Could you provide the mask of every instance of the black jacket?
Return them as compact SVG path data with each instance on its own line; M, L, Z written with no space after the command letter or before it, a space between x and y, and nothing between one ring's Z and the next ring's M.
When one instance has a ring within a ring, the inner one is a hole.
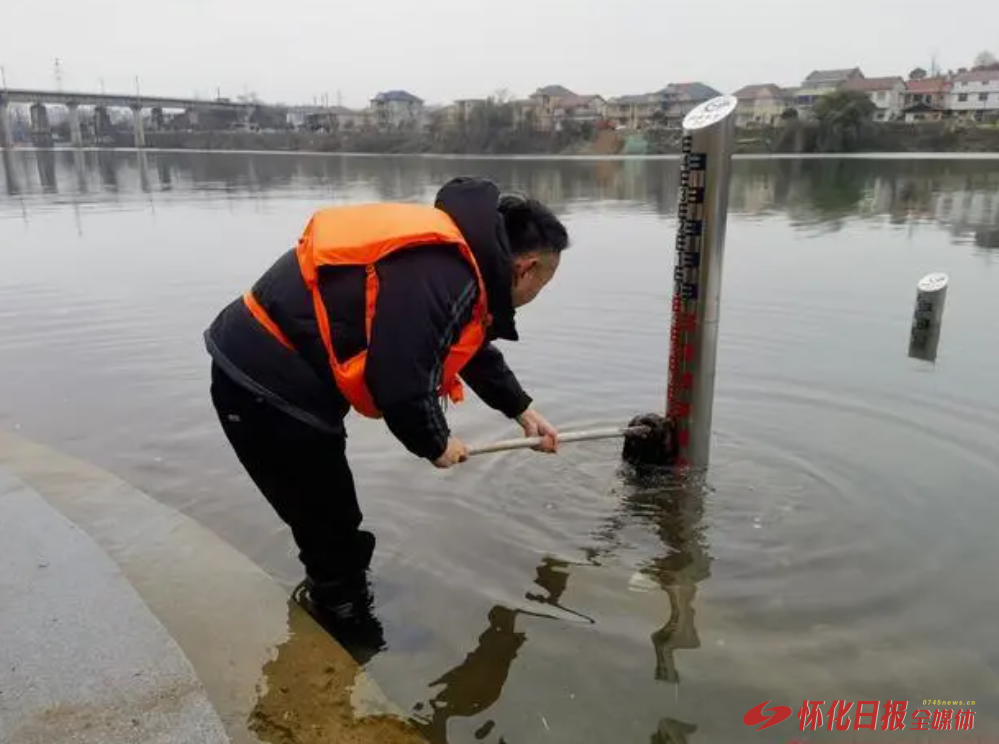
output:
M413 454L434 460L443 453L450 432L437 395L444 357L471 315L479 291L473 271L453 246L442 245L395 253L377 264L380 285L366 368L366 382L390 430ZM289 351L260 326L239 298L224 308L205 333L206 348L216 364L234 380L299 419L330 433L344 433L343 419L351 407L336 387L314 317L312 300L302 280L293 248L280 257L252 288L255 296L299 352ZM494 183L484 179L456 178L439 190L435 205L450 215L468 242L482 273L493 321L489 341L460 373L463 380L486 404L512 418L524 411L531 403L492 340L518 340L511 294L512 260L502 220L496 209L500 192ZM320 273L320 287L328 312L335 355L342 362L365 347L364 276L363 267L324 267Z

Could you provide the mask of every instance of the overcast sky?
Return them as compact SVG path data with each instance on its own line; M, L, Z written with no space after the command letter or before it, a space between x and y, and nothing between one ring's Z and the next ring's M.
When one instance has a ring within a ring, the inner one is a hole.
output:
M142 92L161 95L237 96L249 90L270 101L305 104L326 93L333 105L340 93L344 105L360 107L377 91L402 87L432 103L486 95L501 87L524 97L540 85L560 83L575 91L608 96L657 90L669 82L700 80L728 93L746 83L769 82L793 86L812 69L859 65L867 76L906 74L914 65L929 67L934 54L943 69L967 66L983 48L999 52L999 0L706 0L432 0L63 0L31 1L11 0L0 26L0 57L9 87L56 87L54 60L59 57L64 89L101 90L133 92L137 75Z

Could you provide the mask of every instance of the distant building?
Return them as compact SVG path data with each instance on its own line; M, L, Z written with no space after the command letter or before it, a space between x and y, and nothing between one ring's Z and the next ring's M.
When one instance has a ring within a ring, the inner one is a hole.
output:
M513 113L513 124L518 127L523 127L532 129L537 128L536 119L536 112L534 102L530 99L517 99L510 102Z
M954 76L947 97L947 107L957 115L980 120L999 116L999 69L986 70L981 69L960 73Z
M544 131L561 131L567 123L580 124L597 124L606 118L607 103L603 97L598 95L580 95L560 85L549 85L537 89L530 97L532 120L535 128ZM522 120L522 113L515 116L516 120Z
M341 130L358 130L368 128L374 125L374 112L370 109L357 110L339 106L332 106L329 110L330 116L335 123L337 128Z
M888 121L901 118L906 88L906 82L899 76L874 78L854 78L843 83L840 89L861 92L867 95L877 108L873 118L878 121Z
M557 112L564 111L564 104L579 98L575 93L561 85L556 84L544 86L538 89L529 97L533 105L535 126L542 131L552 131L556 129L559 116Z
M949 114L949 95L951 87L950 82L947 78L940 76L918 80L910 80L906 82L906 88L903 94L903 103L902 116L906 122L929 121L936 121Z
M656 93L619 96L608 100L605 109L607 119L619 127L635 130L639 129L651 122L653 117L662 107L662 97Z
M613 98L605 103L605 118L619 127L638 130L653 125L672 127L679 127L687 113L703 102L722 94L715 89L698 81L697 82L672 83L655 92L636 95L627 95Z
M733 94L738 101L736 117L738 127L773 125L779 123L782 115L788 107L788 94L774 83L746 85Z
M682 83L671 83L657 93L661 99L661 109L663 113L666 126L671 127L680 127L685 116L700 104L721 95L719 91L701 82L686 82Z
M373 121L373 112L367 109L359 111L340 106L296 106L288 109L286 113L287 125L294 129L303 129L309 131L319 131L328 132L342 130L362 129L372 125Z
M814 70L803 80L802 85L792 91L793 106L804 117L809 116L813 107L820 97L840 88L844 84L850 81L864 78L863 73L859 67L850 68L823 70Z
M286 111L286 120L287 126L293 129L308 129L310 117L314 117L320 114L324 109L319 106L290 106Z
M461 99L454 101L453 109L449 110L448 115L449 123L454 124L464 121L467 122L475 111L485 106L488 99L477 99Z
M607 102L601 95L579 95L562 101L560 106L555 112L555 130L561 129L564 124L568 122L578 125L586 124L597 125L606 119Z
M404 90L393 90L379 93L370 101L375 126L385 129L416 128L421 128L424 122L424 103L422 99Z
M820 90L835 90L848 81L863 79L865 76L859 67L827 70L814 70L802 81L802 87Z

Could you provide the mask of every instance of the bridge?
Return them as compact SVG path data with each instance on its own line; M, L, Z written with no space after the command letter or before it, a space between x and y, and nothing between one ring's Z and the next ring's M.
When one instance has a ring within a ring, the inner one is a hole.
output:
M94 108L96 132L110 130L110 119L107 112L113 108L128 108L132 110L136 148L145 146L145 137L142 110L151 110L153 126L163 126L163 110L181 110L192 114L196 120L198 112L223 114L230 117L246 121L258 105L234 102L224 99L200 99L130 94L116 94L73 91L58 91L35 89L0 89L0 145L5 149L13 146L9 108L11 104L30 104L32 135L36 142L52 142L47 107L53 105L65 107L68 111L70 135L74 146L83 146L83 137L79 115L80 106Z

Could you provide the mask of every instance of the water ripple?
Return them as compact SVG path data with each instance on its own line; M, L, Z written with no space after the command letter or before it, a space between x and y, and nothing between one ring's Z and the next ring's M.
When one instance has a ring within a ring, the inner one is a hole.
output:
M741 163L733 194L717 371L712 462L704 485L640 481L619 466L620 441L572 443L556 458L522 450L485 456L443 473L406 453L378 422L350 417L348 449L367 525L379 535L374 568L391 649L373 664L378 681L403 704L460 699L470 712L447 719L451 744L473 742L490 720L506 741L647 741L671 721L696 721L698 744L740 740L744 710L764 699L924 696L996 689L990 665L999 655L991 625L999 609L993 578L999 510L998 295L990 265L965 238L994 229L984 215L947 213L945 228L909 219L903 232L875 219L843 219L864 199L867 212L896 215L898 208L873 204L907 164L858 165L881 189L855 190L846 166L782 160ZM425 199L450 175L476 171L547 198L567 218L574 244L550 290L517 315L522 342L500 346L541 411L565 430L614 425L665 405L676 164L585 162L150 154L144 182L134 153L85 158L81 192L73 158L56 157L53 170L18 154L0 212L0 423L97 462L201 520L288 583L301 574L288 533L239 468L211 411L202 331L220 307L248 285L297 234L309 210L323 203L391 198ZM954 277L939 361L932 365L906 358L912 284L925 267L943 267ZM472 399L448 412L453 431L471 443L516 436L517 426ZM950 166L927 193L957 197L995 189L993 170Z

